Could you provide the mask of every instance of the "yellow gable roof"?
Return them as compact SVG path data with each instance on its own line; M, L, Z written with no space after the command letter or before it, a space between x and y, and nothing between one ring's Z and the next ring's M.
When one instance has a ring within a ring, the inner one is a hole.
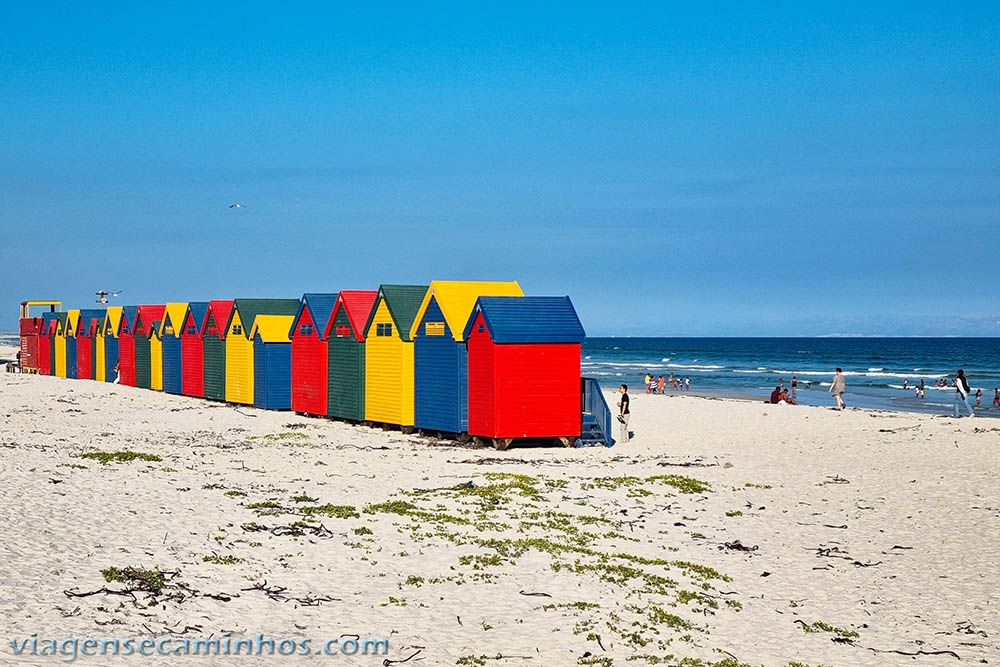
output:
M289 333L292 323L295 317L291 315L258 315L255 319L249 336L252 340L259 333L262 339L266 343L283 342L290 342Z
M67 311L67 325L64 334L68 334L75 335L79 326L80 314L80 309L71 309Z
M164 329L169 318L170 323L173 328L175 337L180 337L186 315L188 304L187 302L167 303L165 309L165 315L161 321L158 333L161 338L164 334Z
M106 310L104 328L104 335L106 336L110 333L112 337L118 338L119 333L119 329L123 311L123 307L119 306L109 306Z
M517 282L453 281L432 281L414 320L410 333L411 339L415 336L423 320L432 298L436 300L456 341L462 341L465 326L478 298L482 296L525 296Z

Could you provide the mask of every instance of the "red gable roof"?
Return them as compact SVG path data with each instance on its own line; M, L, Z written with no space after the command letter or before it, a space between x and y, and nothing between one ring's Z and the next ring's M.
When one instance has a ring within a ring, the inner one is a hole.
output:
M205 319L201 324L200 328L203 337L209 316L212 316L216 325L217 332L220 338L224 340L228 323L234 304L234 300L211 300L205 315Z
M148 333L154 322L162 320L165 310L165 305L139 305L137 309L136 324L132 327L133 331L138 327L136 325L141 321L144 326L145 333Z
M328 338L339 311L343 306L345 310L352 329L357 340L364 341L364 329L379 292L367 290L343 290L339 292L337 301L326 325L323 337Z

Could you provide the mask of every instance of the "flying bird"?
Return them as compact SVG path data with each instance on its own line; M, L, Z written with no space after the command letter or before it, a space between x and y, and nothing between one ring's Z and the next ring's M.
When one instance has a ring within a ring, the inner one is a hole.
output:
M234 203L229 206L229 208L246 208L245 205L238 203Z

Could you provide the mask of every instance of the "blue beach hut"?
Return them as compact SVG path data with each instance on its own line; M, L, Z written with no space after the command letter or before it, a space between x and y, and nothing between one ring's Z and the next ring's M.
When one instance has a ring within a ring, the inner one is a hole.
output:
M295 317L290 315L258 315L255 319L249 336L254 342L253 352L254 362L254 407L272 410L291 410L291 341L289 337L289 330Z
M175 394L182 394L183 367L182 338L184 322L188 309L188 302L166 303L165 312L158 331L161 344L162 366L162 388L164 392Z
M432 281L424 297L410 330L410 337L414 342L414 427L443 433L462 434L468 430L468 383L467 354L464 333L465 325L478 299L484 296L522 297L523 293L517 282L445 281Z

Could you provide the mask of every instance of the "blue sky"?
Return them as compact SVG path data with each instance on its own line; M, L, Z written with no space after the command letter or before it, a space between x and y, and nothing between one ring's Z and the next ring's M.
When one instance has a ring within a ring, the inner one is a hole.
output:
M39 8L8 4L0 25L0 304L0 329L14 330L18 300L59 297L69 306L88 306L96 289L124 290L122 304L246 296L277 297L434 279L518 279L529 294L571 294L591 335L813 335L832 334L1000 335L1000 14L988 3L910 3L892 5L787 3L585 5L547 9L534 3L360 6L203 3L169 11L147 3Z

